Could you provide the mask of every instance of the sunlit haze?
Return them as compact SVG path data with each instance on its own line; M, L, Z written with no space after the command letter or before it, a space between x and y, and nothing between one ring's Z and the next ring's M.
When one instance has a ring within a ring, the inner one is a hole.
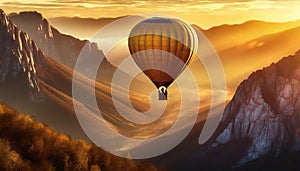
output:
M157 13L171 15L181 18L187 21L198 25L203 28L208 28L216 25L225 24L241 23L248 20L258 20L282 22L300 19L300 1L292 0L263 0L259 1L249 0L229 0L225 1L221 0L173 0L175 1L160 0L156 1L142 0L131 1L127 0L109 0L105 1L89 0L81 1L83 0L46 0L42 1L36 0L2 0L0 3L1 7L8 13L12 12L27 11L31 11L33 10L41 12L46 18L59 17L63 16L70 17L78 16L79 17L90 17L94 18L109 17L146 13Z

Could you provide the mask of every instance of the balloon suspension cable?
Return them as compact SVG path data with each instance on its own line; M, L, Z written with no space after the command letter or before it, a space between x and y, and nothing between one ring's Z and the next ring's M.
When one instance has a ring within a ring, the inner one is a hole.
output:
M167 88L163 86L161 86L160 88L159 86L158 93L159 100L167 100L167 96L168 92L167 93Z

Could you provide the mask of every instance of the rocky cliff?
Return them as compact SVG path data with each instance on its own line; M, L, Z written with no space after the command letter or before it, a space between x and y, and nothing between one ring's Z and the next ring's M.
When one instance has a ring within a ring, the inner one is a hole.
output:
M21 12L18 14L10 14L9 18L23 31L29 34L29 35L36 43L41 50L48 55L54 59L58 61L71 68L74 68L77 59L81 51L84 46L88 46L89 52L85 52L86 56L86 60L94 60L90 58L104 58L101 68L104 68L100 71L105 72L113 72L116 68L108 62L103 53L97 46L97 45L86 40L80 40L71 36L60 33L56 28L52 27L49 23L40 13L36 12Z
M267 155L277 157L283 154L300 150L300 75L300 50L295 55L284 58L277 63L251 74L248 79L242 82L238 88L234 97L225 110L222 121L227 126L217 138L213 146L217 146L237 140L245 140L249 145L245 154L235 165L239 166L249 161L263 157Z
M25 84L37 90L39 89L37 84L36 77L36 71L33 56L37 58L43 54L37 47L35 43L31 40L27 34L21 31L17 28L15 26L7 17L4 12L0 8L0 79L2 83L11 80L16 80L21 77Z

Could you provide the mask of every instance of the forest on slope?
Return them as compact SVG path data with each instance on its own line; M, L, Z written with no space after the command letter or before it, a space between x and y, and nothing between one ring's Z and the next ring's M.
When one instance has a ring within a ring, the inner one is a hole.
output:
M118 170L139 171L145 170L150 171L155 171L157 170L154 165L147 163L136 164L131 160L118 157L111 154L92 144L90 144L82 140L73 140L68 136L57 132L48 126L41 123L32 118L28 115L21 114L5 104L0 104L0 170L94 170L92 171L101 170L114 171Z

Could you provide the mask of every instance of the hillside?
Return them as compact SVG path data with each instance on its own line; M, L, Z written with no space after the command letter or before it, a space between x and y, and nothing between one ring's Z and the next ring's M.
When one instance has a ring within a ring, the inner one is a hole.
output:
M132 160L120 158L112 155L94 145L86 143L82 140L74 140L63 134L57 132L53 129L31 118L30 116L19 113L5 104L0 104L0 170L89 170L98 171L102 170L113 171L120 170L137 171L142 170L153 171L158 170L152 165L147 163L135 164Z

